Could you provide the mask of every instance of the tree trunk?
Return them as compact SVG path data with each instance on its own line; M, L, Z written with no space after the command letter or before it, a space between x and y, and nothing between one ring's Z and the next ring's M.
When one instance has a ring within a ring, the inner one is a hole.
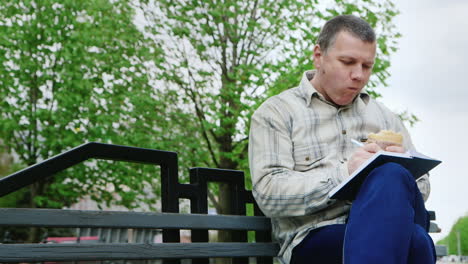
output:
M29 208L33 209L38 207L34 200L35 197L42 195L44 195L45 189L45 180L41 180L39 181L34 183L30 185L30 187ZM38 243L42 239L42 235L40 231L39 233L39 228L35 227L31 227L29 231L28 238L28 243Z
M227 215L232 214L232 210L230 200L231 201L229 184L225 183L219 183L219 201L217 211L218 214L223 214ZM229 159L222 157L220 161L220 167L224 169L237 169L237 163ZM218 242L232 242L232 236L231 231L219 230L218 233ZM216 259L216 264L230 264L232 259L225 258ZM232 144L228 141L229 143L225 145L221 145L224 152L229 152L226 150L231 149L232 152Z
M231 214L230 198L229 185L230 184L224 183L220 183L219 186L219 208L217 208L217 213L220 214ZM218 233L218 242L232 242L232 236L231 231L223 230L219 230ZM216 264L231 264L231 259L227 258L220 258L216 259Z
M13 164L13 159L11 155L9 154L7 150L4 146L2 140L0 140L0 177L2 177L8 175L11 171L11 167Z
M36 204L34 201L34 197L36 197L38 192L39 186L38 187L39 184L37 182L30 185L30 189L29 208L34 209L32 208L37 208ZM33 227L29 228L29 231L27 243L37 243L39 239L38 238L39 234L38 229L37 227Z

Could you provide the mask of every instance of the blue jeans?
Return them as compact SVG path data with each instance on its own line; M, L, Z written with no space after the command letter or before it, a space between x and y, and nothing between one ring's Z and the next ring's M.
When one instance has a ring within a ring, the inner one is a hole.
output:
M294 248L291 264L300 264L324 263L331 264L337 263L354 264L431 264L436 262L435 248L432 240L427 232L429 227L429 216L424 206L424 202L413 177L406 169L396 163L388 163L372 171L365 180L352 206L347 224L332 225L312 230L300 244Z

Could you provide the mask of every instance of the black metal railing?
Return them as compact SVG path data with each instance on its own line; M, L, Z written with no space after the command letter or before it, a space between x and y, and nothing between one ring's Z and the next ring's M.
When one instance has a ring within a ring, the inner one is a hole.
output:
M179 181L177 153L173 152L124 146L91 142L77 147L5 177L0 180L0 197L4 196L36 182L52 176L57 173L89 159L98 159L142 163L157 165L161 168L161 198L162 212L173 213L179 213L179 199L189 199L191 213L208 214L208 186L210 182L228 183L230 195L230 215L246 215L246 204L253 204L255 215L262 215L255 202L250 191L245 190L244 175L243 171L202 168L194 168L190 170L190 183L180 183ZM163 230L163 242L180 242L180 230L174 229ZM209 242L208 230L192 230L192 242ZM247 242L247 231L232 231L233 242ZM258 231L255 236L257 242L271 242L270 231ZM257 263L272 263L272 257L257 257ZM232 263L249 263L246 258L235 258ZM208 263L208 259L194 259L191 263ZM180 260L165 260L169 263L180 263Z

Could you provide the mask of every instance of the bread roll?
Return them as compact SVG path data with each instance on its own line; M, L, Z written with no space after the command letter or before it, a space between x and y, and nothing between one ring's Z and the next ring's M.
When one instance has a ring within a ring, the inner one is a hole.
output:
M385 149L387 146L396 145L398 146L402 146L403 142L403 136L402 134L387 130L383 130L376 134L372 133L368 134L368 138L367 143L377 143L380 147Z

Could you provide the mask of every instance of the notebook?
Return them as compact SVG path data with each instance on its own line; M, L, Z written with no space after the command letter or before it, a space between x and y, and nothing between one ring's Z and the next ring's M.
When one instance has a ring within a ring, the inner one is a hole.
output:
M329 198L343 200L354 200L358 192L361 185L369 173L374 169L386 163L391 162L397 163L401 165L411 172L415 179L417 179L422 176L441 163L440 160L433 159L415 151L409 151L405 153L400 153L383 151L379 151L360 166L346 179L330 191Z

